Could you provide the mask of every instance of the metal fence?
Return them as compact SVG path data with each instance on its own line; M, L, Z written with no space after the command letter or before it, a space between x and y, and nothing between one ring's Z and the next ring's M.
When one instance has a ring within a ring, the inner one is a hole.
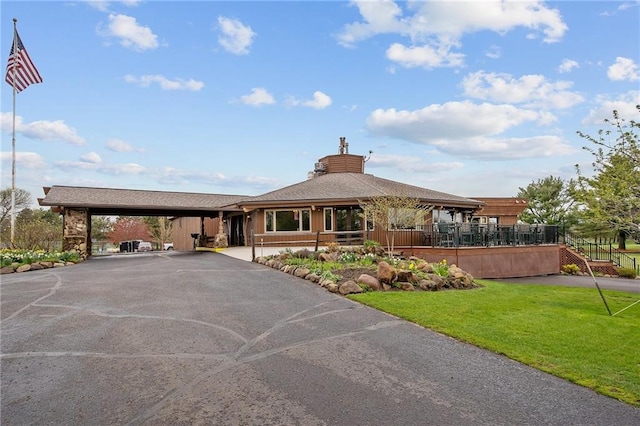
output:
M636 259L620 251L611 244L608 245L591 242L581 237L578 237L567 232L564 236L564 242L580 253L588 259L593 260L603 260L610 261L620 268L627 268L635 270L638 275L640 275L640 264Z
M438 223L423 231L426 246L443 247L514 246L523 245L557 244L559 240L559 227L554 225L534 225L522 224L510 225L459 223Z

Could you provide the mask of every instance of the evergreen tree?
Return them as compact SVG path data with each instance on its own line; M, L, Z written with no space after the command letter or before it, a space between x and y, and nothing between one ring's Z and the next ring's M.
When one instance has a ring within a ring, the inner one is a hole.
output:
M574 208L574 201L569 192L567 184L560 178L550 176L531 183L525 188L519 188L517 198L526 198L528 201L527 207L520 216L520 220L526 223L533 224L566 225L570 225L575 221Z
M596 148L585 147L594 157L593 168L595 173L590 177L582 174L580 168L576 166L578 177L572 184L572 195L582 206L580 212L585 225L600 229L608 229L618 234L619 249L626 249L626 239L630 236L640 234L640 138L637 132L640 130L640 123L634 120L627 121L619 115L617 111L613 111L613 119L603 120L612 127L607 130L599 130L597 138L578 131L579 135L596 146ZM640 113L640 104L636 108Z

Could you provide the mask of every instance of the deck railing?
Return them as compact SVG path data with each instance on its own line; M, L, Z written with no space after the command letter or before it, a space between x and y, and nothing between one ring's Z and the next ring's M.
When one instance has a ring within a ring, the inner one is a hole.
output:
M598 244L577 236L567 232L564 236L564 242L584 256L589 260L602 260L609 261L621 268L627 268L635 270L638 275L640 275L640 264L636 259L620 251L611 244Z
M519 224L506 226L494 224L450 223L438 223L423 231L426 246L444 247L513 246L524 245L557 244L559 240L559 227L552 225L537 225Z

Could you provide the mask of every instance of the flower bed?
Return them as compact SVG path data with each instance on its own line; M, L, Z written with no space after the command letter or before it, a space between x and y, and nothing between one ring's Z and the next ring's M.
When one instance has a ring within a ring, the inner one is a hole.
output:
M0 249L0 265L2 274L35 270L64 266L77 263L80 259L77 253L71 252L47 252L43 250Z
M278 255L256 258L255 262L260 263L307 280L314 282L332 292L338 292L344 295L369 291L432 291L450 289L469 289L479 287L472 276L454 265L447 264L446 260L434 264L415 257L405 259L393 256L386 256L384 250L377 246L370 245L366 246L345 248L332 245L325 250L314 252L304 249L295 252L289 249L282 251Z

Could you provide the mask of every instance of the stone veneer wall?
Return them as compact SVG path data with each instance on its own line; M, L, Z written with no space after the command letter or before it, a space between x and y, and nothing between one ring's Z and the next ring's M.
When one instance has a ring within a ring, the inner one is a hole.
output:
M62 245L63 251L73 251L78 253L82 259L86 259L91 252L90 227L90 216L87 209L71 209L67 208L64 212L63 219L63 240Z

